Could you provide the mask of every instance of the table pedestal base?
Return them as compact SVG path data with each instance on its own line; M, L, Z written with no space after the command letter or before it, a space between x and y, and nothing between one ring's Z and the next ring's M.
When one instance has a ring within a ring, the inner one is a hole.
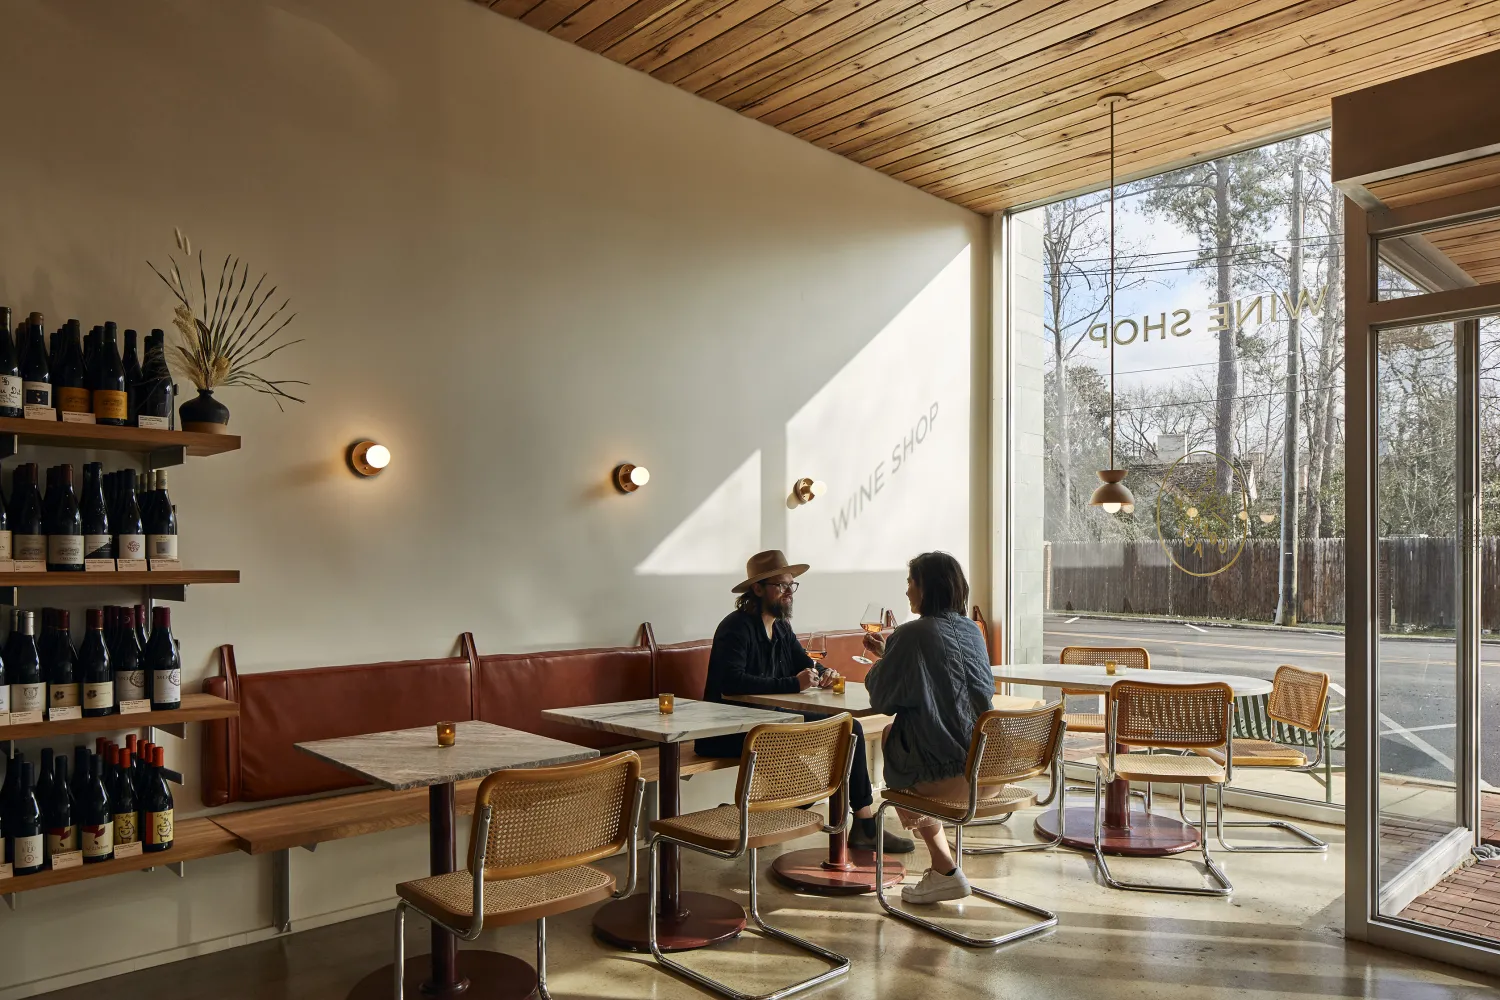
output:
M829 852L825 849L807 849L783 853L774 860L771 871L778 881L795 890L824 895L849 895L873 892L876 882L876 860L874 851L852 850L847 851L848 862L846 867L835 867L829 860ZM887 856L885 864L885 888L901 884L905 874L904 865Z
M1102 826L1100 847L1105 854L1133 857L1158 857L1176 854L1198 848L1200 841L1195 828L1178 820L1140 810L1130 810L1127 826ZM1094 808L1090 805L1066 808L1064 815L1062 845L1081 850L1093 851ZM1055 809L1048 809L1035 820L1035 830L1039 838L1050 840L1057 835Z
M457 971L459 984L440 992L430 992L425 985L431 977L430 955L411 956L405 963L405 996L410 1000L453 1000L460 997L470 1000L524 1000L535 995L538 982L534 968L524 961L506 954L480 950L466 950L458 952ZM389 1000L393 995L393 965L387 965L361 979L348 995L348 1000Z
M730 899L698 892L681 892L679 896L679 913L675 915L659 914L657 929L658 946L664 952L693 950L736 937L745 927L746 915L742 907ZM593 925L596 936L605 942L629 950L643 952L649 951L647 932L648 898L643 892L604 904L594 915Z

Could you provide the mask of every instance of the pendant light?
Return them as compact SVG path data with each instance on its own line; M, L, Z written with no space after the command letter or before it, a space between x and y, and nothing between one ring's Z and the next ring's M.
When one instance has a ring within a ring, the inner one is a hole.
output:
M1096 472L1102 483L1091 496L1090 505L1102 507L1106 513L1126 512L1131 513L1134 509L1134 497L1123 482L1128 470L1115 468L1116 415L1115 410L1115 309L1116 276L1115 271L1115 203L1116 195L1115 172L1115 111L1117 104L1125 99L1125 94L1107 94L1098 102L1109 107L1109 169L1110 173L1109 222L1109 286L1108 290L1109 320L1107 335L1109 357L1110 413L1109 434L1110 468Z

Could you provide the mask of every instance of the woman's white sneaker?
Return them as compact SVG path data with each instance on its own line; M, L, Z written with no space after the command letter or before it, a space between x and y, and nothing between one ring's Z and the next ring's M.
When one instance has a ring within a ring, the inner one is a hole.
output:
M940 902L965 898L971 894L970 885L961 868L956 868L951 875L944 875L930 868L925 871L921 881L914 885L904 885L901 893L903 901L913 904L934 904Z

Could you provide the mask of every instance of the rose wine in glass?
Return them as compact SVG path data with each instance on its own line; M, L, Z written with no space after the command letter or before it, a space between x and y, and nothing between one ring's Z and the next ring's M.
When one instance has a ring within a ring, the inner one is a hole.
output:
M866 608L861 621L861 627L867 634L878 634L884 626L886 611L884 607L876 603L870 603ZM874 661L862 655L853 656L854 661L870 666Z
M815 633L810 636L805 648L806 653L814 662L820 676L824 673L823 662L827 655L826 635L819 633Z

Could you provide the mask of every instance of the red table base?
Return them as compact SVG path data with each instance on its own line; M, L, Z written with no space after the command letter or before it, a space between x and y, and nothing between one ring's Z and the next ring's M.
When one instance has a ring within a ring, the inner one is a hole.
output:
M822 895L848 895L873 892L876 882L876 860L874 851L851 850L847 852L847 863L840 867L830 860L829 851L820 849L808 849L784 853L776 858L771 871L780 883L797 890ZM904 865L887 857L885 864L885 888L901 884L905 874Z
M1200 841L1195 828L1178 820L1136 809L1129 811L1128 826L1103 825L1101 833L1101 850L1112 855L1139 857L1158 857L1176 854L1198 848ZM1094 840L1094 811L1091 805L1070 807L1065 810L1062 845L1092 852ZM1056 836L1056 809L1048 809L1035 820L1035 831L1040 838L1049 840Z
M457 968L460 984L436 994L423 987L431 978L431 955L412 956L405 964L405 995L410 1000L430 997L439 1000L462 997L466 1000L524 1000L535 995L538 981L534 968L525 961L502 953L478 950L465 950L458 953ZM393 995L393 966L387 965L363 977L348 995L348 1000L389 1000Z
M736 937L745 927L746 915L742 907L730 899L699 892L681 892L679 896L680 912L675 915L658 914L658 946L665 952L693 950ZM593 920L594 934L607 943L634 951L650 951L647 936L648 897L642 892L626 898L605 903L596 913Z

